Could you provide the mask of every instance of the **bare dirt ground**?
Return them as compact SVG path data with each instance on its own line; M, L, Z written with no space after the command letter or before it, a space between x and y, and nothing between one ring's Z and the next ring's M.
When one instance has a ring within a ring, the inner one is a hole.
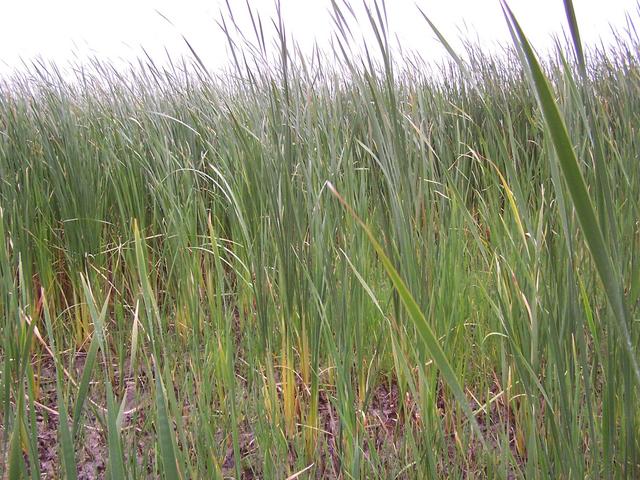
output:
M377 386L363 418L363 422L367 438L364 449L365 457L372 448L382 462L390 466L395 461L406 428L419 429L422 421L417 406L409 396L401 398L397 384L392 381L386 381ZM55 382L55 371L53 362L44 360L39 367L39 396L35 408L38 460L42 479L62 478L62 469L59 453L58 432L59 417L57 409ZM80 479L105 479L108 453L105 430L91 410L103 400L95 398L84 416L80 441L76 443L76 460ZM337 479L342 478L338 443L340 425L339 415L327 392L321 390L319 400L319 421L320 427L318 456L313 469L315 478ZM136 442L123 445L125 452L135 452L138 466L147 466L147 474L139 470L139 474L152 478L153 463L149 452L156 446L152 433L147 425L144 429L145 411L153 402L149 401L134 413L125 415L123 429L137 429ZM519 459L516 447L515 433L509 410L500 402L492 402L487 413L478 416L478 421L487 439L495 445L499 437L508 437L514 457ZM249 424L241 425L240 441L242 460L256 450L254 433ZM450 440L450 459L443 459L439 468L445 475L454 461L460 461L453 433ZM230 446L222 463L223 475L235 476L235 460L233 450ZM479 444L468 449L466 462L472 465L481 448ZM246 479L262 478L257 468L246 467L242 477ZM76 370L81 371L83 360L81 356L76 362ZM444 415L444 402L439 402L439 412ZM476 402L470 402L473 409L479 408ZM3 424L0 420L0 430Z

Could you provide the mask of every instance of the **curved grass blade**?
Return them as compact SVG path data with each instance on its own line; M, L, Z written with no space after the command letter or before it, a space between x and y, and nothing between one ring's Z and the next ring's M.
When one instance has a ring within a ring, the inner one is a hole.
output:
M616 319L616 323L637 382L640 386L640 370L629 330L629 315L625 303L621 277L613 262L600 225L574 150L571 144L566 127L552 93L550 85L525 34L507 4L503 1L502 6L516 44L520 48L523 55L523 61L528 67L531 82L536 94L546 129L552 141L559 163L561 172L567 185L572 202L576 211L580 227L592 256L598 274L604 286L605 292Z

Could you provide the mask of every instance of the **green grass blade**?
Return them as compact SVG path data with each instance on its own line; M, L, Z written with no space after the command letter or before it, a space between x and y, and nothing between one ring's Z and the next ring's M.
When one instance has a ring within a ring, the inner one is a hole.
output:
M381 262L393 285L399 295L425 346L433 358L434 362L439 369L446 383L450 388L460 407L466 415L473 429L477 434L482 443L486 447L485 440L460 383L449 361L436 336L417 303L403 280L400 276L382 247L378 242L372 232L356 213L339 194L333 185L328 181L327 185L330 190L358 223L364 231L379 257Z
M120 437L120 429L118 425L118 408L110 382L107 379L107 439L109 463L109 471L112 480L117 480L126 478L121 438Z
M178 472L177 461L174 449L172 430L167 407L167 403L164 384L162 380L159 365L155 362L156 390L157 428L158 441L164 470L164 475L166 479L171 480L182 478Z
M56 394L58 399L59 423L58 428L60 439L62 454L62 461L67 478L72 479L77 479L77 468L75 456L75 451L73 439L76 434L76 424L79 425L79 417L74 416L74 424L73 435L69 427L68 415L63 393L63 366L56 349L51 318L49 308L44 290L42 290L41 295L45 320L45 324L49 341L49 345L54 357L56 368Z
M82 413L87 397L90 384L93 377L93 373L99 349L99 343L97 338L95 335L91 340L83 368L83 372L78 386L78 390L74 407L73 416L73 424L72 429L74 438L78 434L81 424Z
M563 0L564 2L565 11L571 34L575 53L580 71L583 76L586 74L586 63L578 25L572 0Z
M24 400L22 397L18 399L18 408L13 431L11 435L8 457L8 465L7 476L9 480L18 480L23 478L24 462L23 463L21 444L22 446L22 434L21 422Z
M448 53L462 71L465 71L465 65L462 59L456 52L451 44L447 41L445 37L431 20L421 8L418 8L423 18L427 22L439 41L444 47Z
M78 386L78 391L74 408L73 417L73 437L75 438L79 431L82 413L87 397L89 388L96 362L98 353L103 344L103 329L104 321L106 317L109 300L108 295L100 312L97 311L96 304L90 289L83 277L82 282L85 293L85 300L89 306L89 310L94 326L94 332L87 354L80 382Z
M546 131L550 136L560 165L560 169L567 185L580 225L608 299L615 316L626 353L632 366L636 381L640 386L640 370L629 330L629 316L625 303L621 277L614 265L608 249L581 171L576 154L571 144L566 127L552 93L551 87L526 36L509 7L503 2L504 11L514 34L514 38L521 49L530 74L544 120Z

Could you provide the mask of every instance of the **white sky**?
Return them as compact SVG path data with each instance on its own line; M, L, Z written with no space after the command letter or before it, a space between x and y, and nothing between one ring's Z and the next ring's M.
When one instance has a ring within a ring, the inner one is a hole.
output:
M189 53L180 35L185 35L198 53L212 69L228 64L225 39L216 23L221 8L225 8L224 0L56 0L0 0L0 76L21 68L21 61L41 57L63 65L93 56L114 62L131 61L140 56L144 47L155 60L162 62L165 47L174 58ZM452 43L462 35L477 37L486 48L493 48L496 42L510 41L498 0L386 0L390 27L405 49L416 49L427 59L443 58L443 50L418 12L416 4L424 10ZM586 43L611 40L611 26L625 28L627 12L634 20L638 18L637 0L573 0L583 38ZM326 48L333 27L329 12L331 0L281 0L283 15L287 29L304 48L309 48L315 39ZM510 0L511 7L535 45L543 50L551 44L551 34L560 33L566 20L562 0ZM274 0L249 0L251 7L261 13L265 26L275 11ZM228 0L241 23L246 20L245 0ZM367 32L366 17L360 15L360 28ZM361 5L362 0L351 0L354 6ZM158 12L170 19L172 26Z

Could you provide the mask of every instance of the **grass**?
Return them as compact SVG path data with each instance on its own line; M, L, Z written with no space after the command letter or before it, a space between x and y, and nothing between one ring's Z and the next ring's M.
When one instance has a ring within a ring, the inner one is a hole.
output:
M235 58L230 72L217 78L197 58L163 67L144 60L124 74L99 61L83 67L70 82L53 66L34 64L31 70L4 81L0 94L0 478L20 478L580 478L639 477L638 320L640 316L640 136L640 43L631 23L612 48L583 48L571 1L565 2L571 39L542 62L505 4L505 15L515 46L496 57L473 45L458 53L429 21L452 58L437 71L420 60L396 63L390 46L384 3L373 2L358 20L348 4L335 2L333 52L302 57L279 18L274 22L278 55L270 59L261 20L254 16L253 32L238 32L231 16L222 22ZM370 23L378 45L355 55L350 26L357 20Z

